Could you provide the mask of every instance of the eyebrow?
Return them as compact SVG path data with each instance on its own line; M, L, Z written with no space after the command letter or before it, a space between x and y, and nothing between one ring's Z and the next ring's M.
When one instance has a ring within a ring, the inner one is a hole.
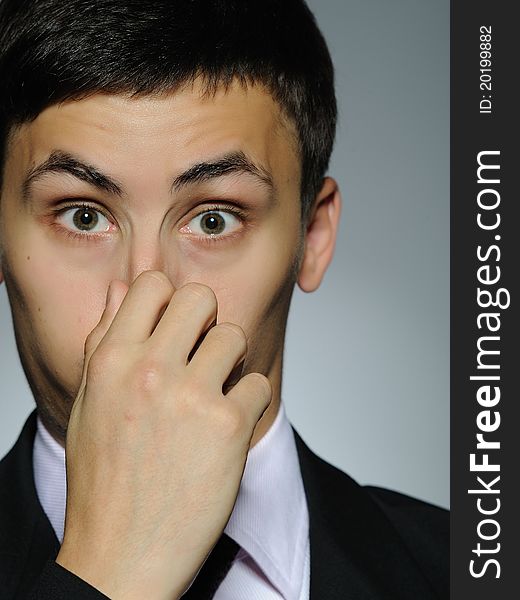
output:
M83 161L71 154L66 152L56 150L52 152L46 160L37 166L30 169L24 180L22 187L22 195L26 203L29 200L31 187L34 181L49 173L64 173L72 175L78 179L87 183L98 189L117 196L123 196L123 187L114 179L104 174L94 166Z
M233 173L247 173L253 176L264 186L268 189L270 196L274 197L275 186L271 175L267 169L255 163L242 151L234 151L212 160L196 163L174 178L171 187L171 192L178 191L190 185L204 182ZM26 203L29 199L32 184L38 179L49 173L65 173L73 176L100 190L120 197L124 196L124 188L117 180L103 173L96 167L67 152L54 150L46 160L37 166L30 169L24 180L22 187L22 195Z
M193 165L175 178L172 185L172 191L178 191L182 188L191 184L204 182L212 179L233 173L247 173L258 179L272 193L274 193L274 185L272 177L268 170L259 165L255 164L243 151L234 151L214 160L202 162Z

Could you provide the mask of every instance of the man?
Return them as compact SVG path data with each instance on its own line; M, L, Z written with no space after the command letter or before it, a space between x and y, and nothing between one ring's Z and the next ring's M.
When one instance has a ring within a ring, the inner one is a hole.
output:
M331 57L310 13L302 2L116 1L4 0L0 6L0 59L3 150L0 207L0 269L7 288L20 358L38 407L11 453L0 464L0 589L2 598L168 598L213 596L217 599L432 598L446 596L446 513L415 500L376 488L363 488L313 455L287 422L280 396L285 327L294 283L309 293L318 287L333 255L341 204L337 182L325 176L334 137L336 112Z

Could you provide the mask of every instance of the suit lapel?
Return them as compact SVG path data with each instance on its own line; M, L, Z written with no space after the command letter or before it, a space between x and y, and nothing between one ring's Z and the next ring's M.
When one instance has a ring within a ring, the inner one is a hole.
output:
M59 543L38 499L34 483L32 460L33 443L36 430L36 412L33 412L28 419L15 445L9 453L0 463L0 597L4 600L27 597L29 591L49 558L54 558L59 550Z
M429 600L435 597L429 583L424 577L393 526L366 491L348 476L319 458L307 446L293 428L309 510L311 565L310 600L418 600Z
M431 588L393 526L365 490L345 474L317 457L305 444L294 429L295 438L309 511L311 558L310 600L417 600L429 600L434 598ZM13 449L0 463L0 597L5 600L25 597L49 558L54 558L59 550L59 542L38 500L34 482L32 463L33 444L36 428L36 413L32 412Z

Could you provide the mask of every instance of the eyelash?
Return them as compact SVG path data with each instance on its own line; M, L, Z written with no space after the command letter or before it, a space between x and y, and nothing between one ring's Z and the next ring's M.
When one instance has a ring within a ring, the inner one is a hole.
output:
M230 213L236 216L244 225L246 220L246 213L237 207L231 204L223 203L225 204L215 204L210 207L200 211L191 217L190 221L195 218L207 213L218 211ZM87 242L95 241L105 236L103 234L99 234L80 233L69 230L55 223L52 224L57 228L68 238L76 241ZM86 203L82 202L62 206L54 212L58 216L71 209L88 209L98 212L104 216L107 220L111 220L107 213L99 207ZM221 235L194 236L198 241L209 245L234 238L238 232Z

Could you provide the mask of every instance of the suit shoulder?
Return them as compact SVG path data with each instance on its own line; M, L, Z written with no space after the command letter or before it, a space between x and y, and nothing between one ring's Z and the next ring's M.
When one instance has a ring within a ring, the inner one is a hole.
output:
M364 488L388 518L425 573L431 580L436 581L439 586L449 578L449 538L450 534L449 511L424 501L390 490L372 486L364 486Z
M447 511L403 494L371 486L361 486L346 473L320 458L312 452L295 430L295 438L300 460L301 472L308 502L311 530L311 536L323 541L320 551L325 552L332 541L333 547L356 564L370 565L368 581L380 580L385 590L394 589L395 593L392 597L443 598L449 597L449 556L448 515Z
M385 513L390 520L393 521L399 529L401 525L409 527L413 525L416 530L431 531L432 535L446 539L449 537L449 511L445 509L402 493L387 489L371 486L363 486L364 488Z

